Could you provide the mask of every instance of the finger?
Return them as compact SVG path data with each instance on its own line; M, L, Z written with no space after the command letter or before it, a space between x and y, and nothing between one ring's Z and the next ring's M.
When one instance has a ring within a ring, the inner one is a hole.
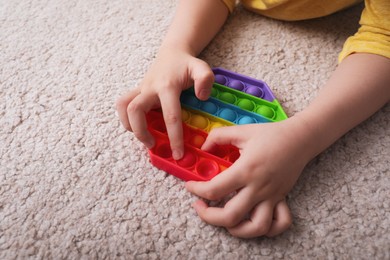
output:
M185 185L186 189L190 192L200 197L210 200L218 200L236 191L241 188L245 185L244 179L240 177L240 173L244 168L240 162L239 158L234 164L227 169L222 172L209 181L204 182L200 181L188 181Z
M210 96L211 90L214 80L214 75L208 64L202 60L196 59L190 65L190 75L194 82L194 87L196 96L200 99L202 100L206 100Z
M270 201L263 201L258 204L253 210L251 214L250 219L244 221L238 225L227 230L234 236L244 238L251 238L261 236L266 234L270 229L272 224L272 220L273 210L274 204Z
M193 206L202 220L209 224L217 226L229 227L233 227L240 223L252 209L256 203L253 198L251 190L248 188L244 188L239 192L231 199L227 202L223 208L217 207L209 207L203 200L199 200L193 204Z
M153 102L152 98L147 95L141 95L136 96L128 106L127 111L128 119L132 130L135 136L142 142L150 149L154 146L154 138L147 129L147 124L145 116L146 113L151 110L152 107L155 102Z
M274 217L271 228L266 235L269 237L272 237L278 235L286 230L291 226L292 222L292 218L291 213L285 200L281 200L275 207L274 212Z
M126 93L117 99L116 104L116 109L118 113L119 118L122 124L127 130L132 131L131 126L129 122L127 110L128 106L131 102L140 92L139 88L137 86L137 88Z
M160 95L161 105L168 135L172 152L172 157L176 160L181 159L184 153L184 149L183 132L181 116L181 108L179 96L181 94L174 91L167 91Z
M240 148L241 140L246 135L242 132L246 130L244 126L227 126L229 127L224 127L216 128L212 129L201 148L203 150L208 151L212 151L216 146L221 145L232 145L237 147Z

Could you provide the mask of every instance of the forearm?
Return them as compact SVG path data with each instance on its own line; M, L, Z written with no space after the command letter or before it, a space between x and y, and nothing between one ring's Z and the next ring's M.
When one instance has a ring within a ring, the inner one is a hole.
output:
M304 122L303 134L307 136L305 139L309 148L309 157L313 157L324 150L351 129L372 115L390 100L390 59L381 56L370 54L353 54L345 59L335 71L330 79L314 101L304 110L295 116Z
M173 48L177 50L181 50L191 54L191 55L196 56L201 52L216 34L225 22L228 14L228 8L219 0L181 0L177 8L175 16L169 29L163 41L161 48Z

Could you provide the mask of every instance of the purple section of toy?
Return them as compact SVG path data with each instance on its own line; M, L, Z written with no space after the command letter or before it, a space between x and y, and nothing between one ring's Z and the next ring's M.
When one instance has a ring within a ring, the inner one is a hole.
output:
M236 73L225 69L219 68L212 68L215 76L215 82L222 85L235 89L266 100L272 102L275 98L271 90L267 84L263 81L259 80Z

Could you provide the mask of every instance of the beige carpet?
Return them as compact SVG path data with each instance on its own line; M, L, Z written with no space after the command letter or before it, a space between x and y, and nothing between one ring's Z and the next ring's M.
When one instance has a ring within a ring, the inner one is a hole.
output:
M0 194L0 258L67 259L338 259L390 259L390 180L389 176L390 144L390 105L386 106L367 121L349 133L308 165L289 197L289 202L294 218L293 227L279 237L243 240L232 237L224 230L202 223L190 205L196 198L184 190L183 182L153 167L143 146L129 133L122 128L115 113L114 102L119 95L139 82L150 64L173 15L176 1L96 0L0 0ZM294 23L279 22L255 15L238 7L222 31L201 56L212 66L218 66L264 80L269 83L288 114L292 115L306 106L334 69L338 52L347 36L355 31L362 6L357 7L323 19Z

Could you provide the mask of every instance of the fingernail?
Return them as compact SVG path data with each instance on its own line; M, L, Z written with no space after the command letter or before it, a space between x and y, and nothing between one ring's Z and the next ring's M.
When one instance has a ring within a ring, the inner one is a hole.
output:
M148 141L144 143L147 148L149 149L153 148L154 144L154 142L152 141Z
M208 98L210 94L210 90L208 89L202 89L200 92L200 98L202 99L206 99Z
M174 160L178 160L182 158L183 155L181 154L183 153L177 150L173 150L172 152L172 156Z

